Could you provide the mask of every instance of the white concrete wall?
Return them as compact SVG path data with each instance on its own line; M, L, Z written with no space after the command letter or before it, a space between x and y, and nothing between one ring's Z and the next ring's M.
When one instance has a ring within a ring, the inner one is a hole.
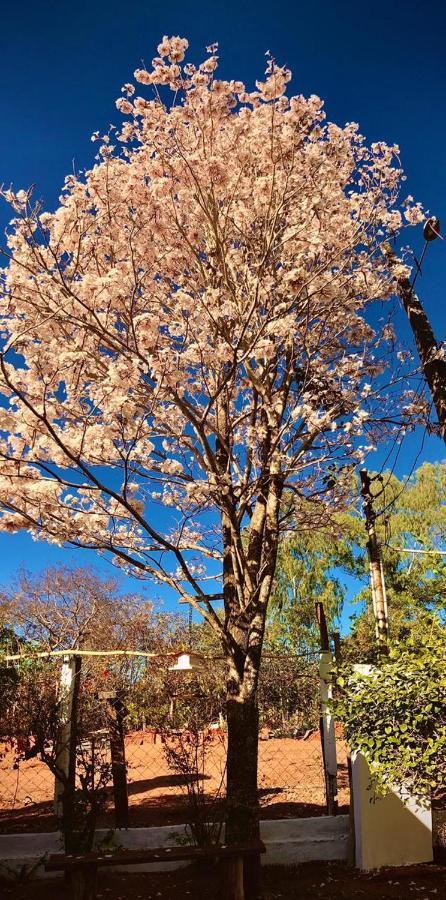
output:
M266 852L262 857L262 862L267 865L292 865L312 860L345 860L349 858L351 845L350 828L350 819L348 815L341 815L294 819L272 820L262 821L260 829L261 837L266 847Z
M310 860L348 860L350 852L350 817L343 815L335 817L318 817L299 819L265 820L261 822L261 837L265 844L267 852L262 856L262 863L267 864L293 865ZM50 853L61 852L64 847L59 833L0 835L0 872L4 873L8 870L19 870L23 865L31 869L38 860ZM137 849L135 848L174 846L185 834L185 826L164 826L148 828L134 828L115 832L110 846ZM168 863L124 867L128 871L154 871L170 869L184 864ZM106 829L97 831L97 842L101 842L109 833ZM35 872L35 877L42 877L45 873L41 864Z
M357 868L367 871L387 866L401 866L433 861L432 833L432 814L430 804L420 805L403 789L394 788L383 797L375 799L370 790L370 772L366 761L361 753L352 754L352 786L355 835L355 855Z

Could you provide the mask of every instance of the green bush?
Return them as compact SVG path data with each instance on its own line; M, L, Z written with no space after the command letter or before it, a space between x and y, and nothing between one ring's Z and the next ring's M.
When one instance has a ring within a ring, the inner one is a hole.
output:
M446 771L446 665L445 630L438 618L424 620L423 625L402 644L396 644L390 650L389 656L371 669L370 674L364 674L345 667L337 673L337 691L334 706L335 715L343 724L347 741L352 750L360 751L368 761L375 793L382 794L393 784L407 784L413 795L421 798L444 791Z

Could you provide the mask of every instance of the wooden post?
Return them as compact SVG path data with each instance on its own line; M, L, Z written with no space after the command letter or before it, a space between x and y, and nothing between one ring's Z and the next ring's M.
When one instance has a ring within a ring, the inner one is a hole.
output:
M371 492L371 479L366 469L360 469L361 483L361 492L363 499L364 512L366 521L366 529L368 534L367 549L369 558L372 599L379 654L386 654L388 650L389 627L388 620L388 612L383 569L381 554L375 527L376 515L373 505L373 496Z
M60 730L59 743L56 762L57 768L68 781L69 771L72 703L75 677L75 668L74 657L68 655L63 657L59 685L59 714ZM57 817L61 819L63 814L62 803L62 795L65 789L64 782L55 776L54 811Z
M227 862L227 888L228 900L245 900L244 879L244 864L243 855L238 855L231 858Z
M121 698L115 692L103 693L99 695L108 700L109 733L115 814L115 823L117 828L128 828L129 822L129 815L127 781L127 775L125 753L124 726L125 706Z
M71 697L70 722L70 728L68 746L68 782L62 795L62 807L63 811L62 822L62 828L64 836L65 852L76 852L78 841L76 815L76 780L77 758L78 718L78 710L81 678L82 660L80 656L73 656L73 671Z
M316 602L316 613L320 631L320 642L321 648L319 665L320 685L321 713L320 724L322 752L325 778L327 811L328 815L336 815L338 810L337 787L337 765L336 742L334 720L330 707L330 701L332 697L332 678L333 658L329 648L328 632L323 603Z
M71 872L70 887L72 900L95 900L97 893L97 867L90 865L86 865L81 863L78 867L74 867Z
M81 656L66 655L63 659L60 679L59 696L59 712L61 727L57 757L57 767L63 778L55 778L55 786L54 809L57 817L61 820L66 852L72 852L73 846L75 824L74 820L75 804L77 733L78 700L79 696L81 672Z

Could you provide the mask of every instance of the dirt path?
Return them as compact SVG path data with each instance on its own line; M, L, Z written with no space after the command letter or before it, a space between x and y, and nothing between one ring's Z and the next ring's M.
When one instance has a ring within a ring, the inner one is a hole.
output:
M263 900L320 900L366 900L370 898L382 900L446 900L446 867L431 865L385 870L373 875L360 874L342 864L307 863L297 868L268 867L263 870ZM148 875L101 873L98 886L97 900L178 900L225 900L222 873L216 868L204 872L198 872L193 868L184 869L179 872ZM4 885L2 896L7 900L66 900L67 894L66 885L61 881L45 881L20 886Z
M313 733L307 740L282 738L259 740L259 786L262 818L302 817L312 815L322 815L325 811L325 796L319 733ZM167 765L160 737L151 731L132 733L126 737L130 815L130 824L134 826L167 825L184 822L187 802L185 777L173 773ZM35 758L14 768L14 755L9 751L0 761L0 832L40 831L53 830L56 826L52 808L53 790L53 778L46 766ZM205 793L212 795L218 788L224 772L226 750L224 736L216 735L204 772ZM346 749L342 742L338 741L340 804L345 809L349 803ZM111 798L101 823L106 826L114 824Z

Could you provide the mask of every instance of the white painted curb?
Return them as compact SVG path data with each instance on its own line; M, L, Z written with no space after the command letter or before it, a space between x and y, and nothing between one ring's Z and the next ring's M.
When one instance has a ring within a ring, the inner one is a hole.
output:
M262 863L269 864L292 865L311 860L345 860L349 857L350 837L350 816L341 815L336 817L325 816L300 819L267 820L261 822L261 837L265 844L267 852L262 856ZM60 832L0 835L0 874L7 874L25 867L28 871L47 854L61 852L63 848ZM185 826L162 826L164 827L134 828L114 832L113 838L106 846L130 849L175 846L185 835ZM184 863L157 863L122 867L122 871L162 871L180 867ZM98 844L111 834L109 830L99 829L96 836ZM41 877L45 874L42 863L35 870L32 877Z

